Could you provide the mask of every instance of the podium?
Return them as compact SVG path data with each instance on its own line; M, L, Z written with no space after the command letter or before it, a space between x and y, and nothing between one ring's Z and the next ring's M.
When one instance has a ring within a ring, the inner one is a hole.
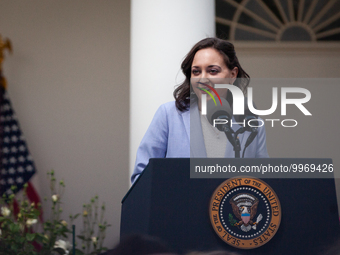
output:
M236 252L240 254L319 254L327 249L339 237L340 229L334 178L311 178L268 178L262 179L274 190L280 201L282 213L280 225L274 237L267 243L255 249L239 249L225 243L215 232L210 221L209 208L211 197L216 189L226 179L216 178L190 178L190 158L173 158L171 159L150 159L149 164L122 200L121 223L121 237L136 233L159 237L177 252L224 250ZM275 159L219 159L236 166L247 165L274 164L278 162L290 164L294 162L308 164L315 163L315 159ZM251 173L242 174L236 173L240 175L252 176ZM326 162L331 163L330 158Z

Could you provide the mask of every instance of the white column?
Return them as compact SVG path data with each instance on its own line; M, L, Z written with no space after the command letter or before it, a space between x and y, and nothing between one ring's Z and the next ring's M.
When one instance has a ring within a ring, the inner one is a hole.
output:
M130 74L130 172L132 172L135 161L136 153L138 146L158 107L163 103L174 100L172 94L175 87L184 80L184 76L181 72L180 65L186 55L195 43L204 38L214 36L215 34L215 9L214 0L131 0L131 52L130 61L131 65Z

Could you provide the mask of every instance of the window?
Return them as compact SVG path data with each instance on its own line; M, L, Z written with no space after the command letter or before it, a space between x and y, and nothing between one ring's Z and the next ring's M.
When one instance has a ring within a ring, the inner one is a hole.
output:
M216 36L223 39L239 41L271 41L275 42L292 41L340 41L340 0L216 0Z

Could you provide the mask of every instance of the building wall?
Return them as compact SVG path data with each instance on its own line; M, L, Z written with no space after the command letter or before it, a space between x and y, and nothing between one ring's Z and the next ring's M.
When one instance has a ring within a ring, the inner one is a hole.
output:
M23 1L6 1L0 0L0 34L11 39L14 51L12 55L6 54L4 65L4 74L8 82L8 91L38 171L36 182L40 187L40 193L42 197L50 195L46 172L54 169L58 180L64 179L66 186L63 199L63 218L68 219L69 214L75 214L82 211L82 205L89 202L91 197L98 195L100 201L106 202L106 219L112 225L107 232L106 245L111 248L119 239L121 200L129 188L128 175L129 108L129 72L130 2L123 0L103 0L99 1L79 0L43 1L39 0ZM45 204L44 211L47 219L51 208ZM80 219L76 221L77 231L83 227Z

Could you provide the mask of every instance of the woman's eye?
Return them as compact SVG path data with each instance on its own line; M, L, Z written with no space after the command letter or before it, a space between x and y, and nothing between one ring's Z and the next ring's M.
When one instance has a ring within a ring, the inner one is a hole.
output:
M211 69L210 72L212 74L217 74L218 72L219 71L215 69Z
M192 70L192 74L194 75L198 75L200 73L199 70Z

